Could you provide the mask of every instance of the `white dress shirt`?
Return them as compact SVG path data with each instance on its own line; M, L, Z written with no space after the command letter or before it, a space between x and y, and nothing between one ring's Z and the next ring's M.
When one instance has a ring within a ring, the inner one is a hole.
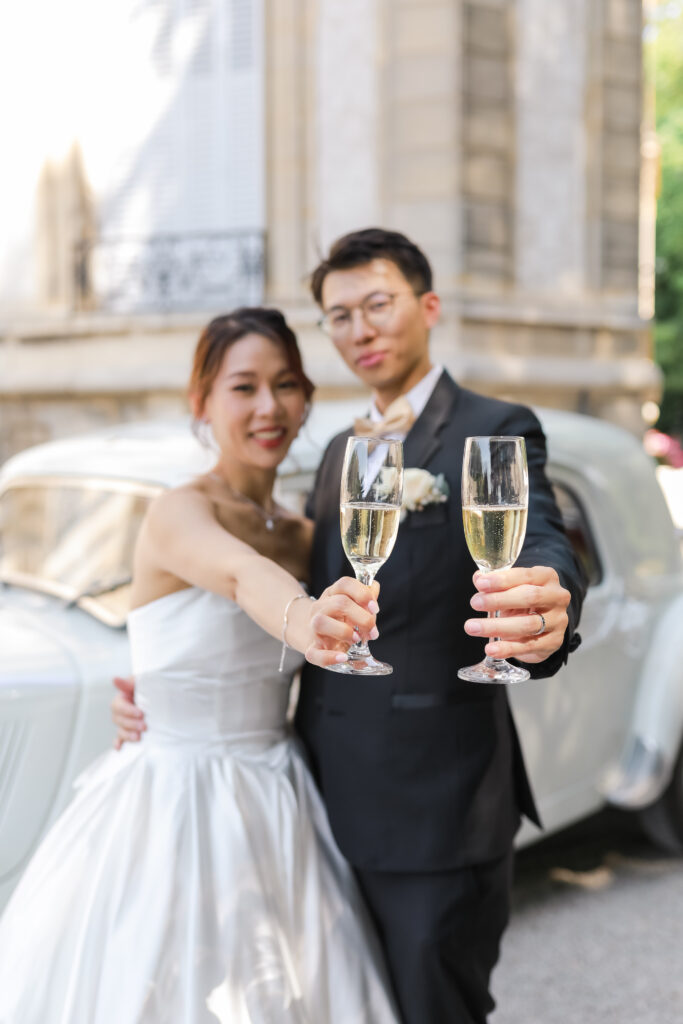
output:
M421 415L443 371L443 367L435 364L417 384L402 396L408 400L410 404L416 419ZM380 422L384 417L373 400L369 412L369 418L374 422ZM386 436L401 440L405 439L405 433L397 432Z

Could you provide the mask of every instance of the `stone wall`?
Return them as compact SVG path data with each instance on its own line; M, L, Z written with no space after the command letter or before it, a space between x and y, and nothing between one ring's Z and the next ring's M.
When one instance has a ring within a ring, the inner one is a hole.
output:
M0 462L28 445L85 432L118 423L142 419L179 416L187 413L186 389L194 346L205 318L146 318L123 319L90 317L53 324L51 330L27 325L23 333L0 340Z
M272 0L266 3L266 111L267 301L283 308L300 335L307 367L323 398L357 394L359 386L315 325L317 314L308 296L306 277L333 236L375 222L406 232L428 252L443 301L444 318L434 335L434 353L463 383L500 396L593 413L642 432L641 403L659 395L660 376L652 361L649 327L638 315L638 250L652 252L638 235L641 96L641 0L321 0ZM183 412L190 353L207 313L191 317L104 319L88 315L0 327L0 423L0 459L29 443L125 419Z

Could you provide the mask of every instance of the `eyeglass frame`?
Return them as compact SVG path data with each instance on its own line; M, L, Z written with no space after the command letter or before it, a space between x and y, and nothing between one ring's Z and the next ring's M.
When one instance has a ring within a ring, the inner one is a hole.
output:
M385 325L390 319L394 311L395 299L403 295L411 295L418 298L427 293L427 290L417 291L412 290L408 291L388 292L377 291L371 293L360 302L350 307L338 307L346 310L349 315L348 326L349 332L353 326L353 319L352 315L355 310L359 310L366 325L375 329ZM387 320L380 325L374 324L368 319L364 306L375 296L381 295L390 300L391 304L387 314ZM318 327L330 338L343 338L347 331L336 335L330 328L328 321L331 311L321 317L317 322Z

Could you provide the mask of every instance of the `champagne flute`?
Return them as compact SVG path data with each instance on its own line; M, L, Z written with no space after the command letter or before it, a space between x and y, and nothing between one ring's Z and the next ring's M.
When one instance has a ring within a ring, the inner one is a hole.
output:
M390 554L394 546L400 518L403 484L403 450L401 441L372 437L352 437L348 439L342 473L340 500L340 522L343 547L358 580L366 585L371 584L378 570ZM359 641L348 649L348 662L327 667L333 671L357 675L387 675L393 671L392 666L377 660L372 656L366 641Z
M482 573L511 568L517 560L525 538L528 506L528 474L525 444L523 437L501 436L467 437L464 450L462 476L462 509L465 538L471 555ZM512 665L503 659L487 656L480 663L458 670L458 677L466 681L489 683L515 683L529 679L530 673L525 669Z

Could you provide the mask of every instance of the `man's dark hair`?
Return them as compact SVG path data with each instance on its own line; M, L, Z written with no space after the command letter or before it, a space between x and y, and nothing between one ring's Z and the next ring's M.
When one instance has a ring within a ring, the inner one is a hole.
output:
M344 235L333 243L327 257L321 261L311 275L310 284L314 299L320 306L324 281L329 272L349 269L366 264L377 258L384 258L395 264L418 295L432 290L432 270L424 253L403 234L379 228L367 228Z

